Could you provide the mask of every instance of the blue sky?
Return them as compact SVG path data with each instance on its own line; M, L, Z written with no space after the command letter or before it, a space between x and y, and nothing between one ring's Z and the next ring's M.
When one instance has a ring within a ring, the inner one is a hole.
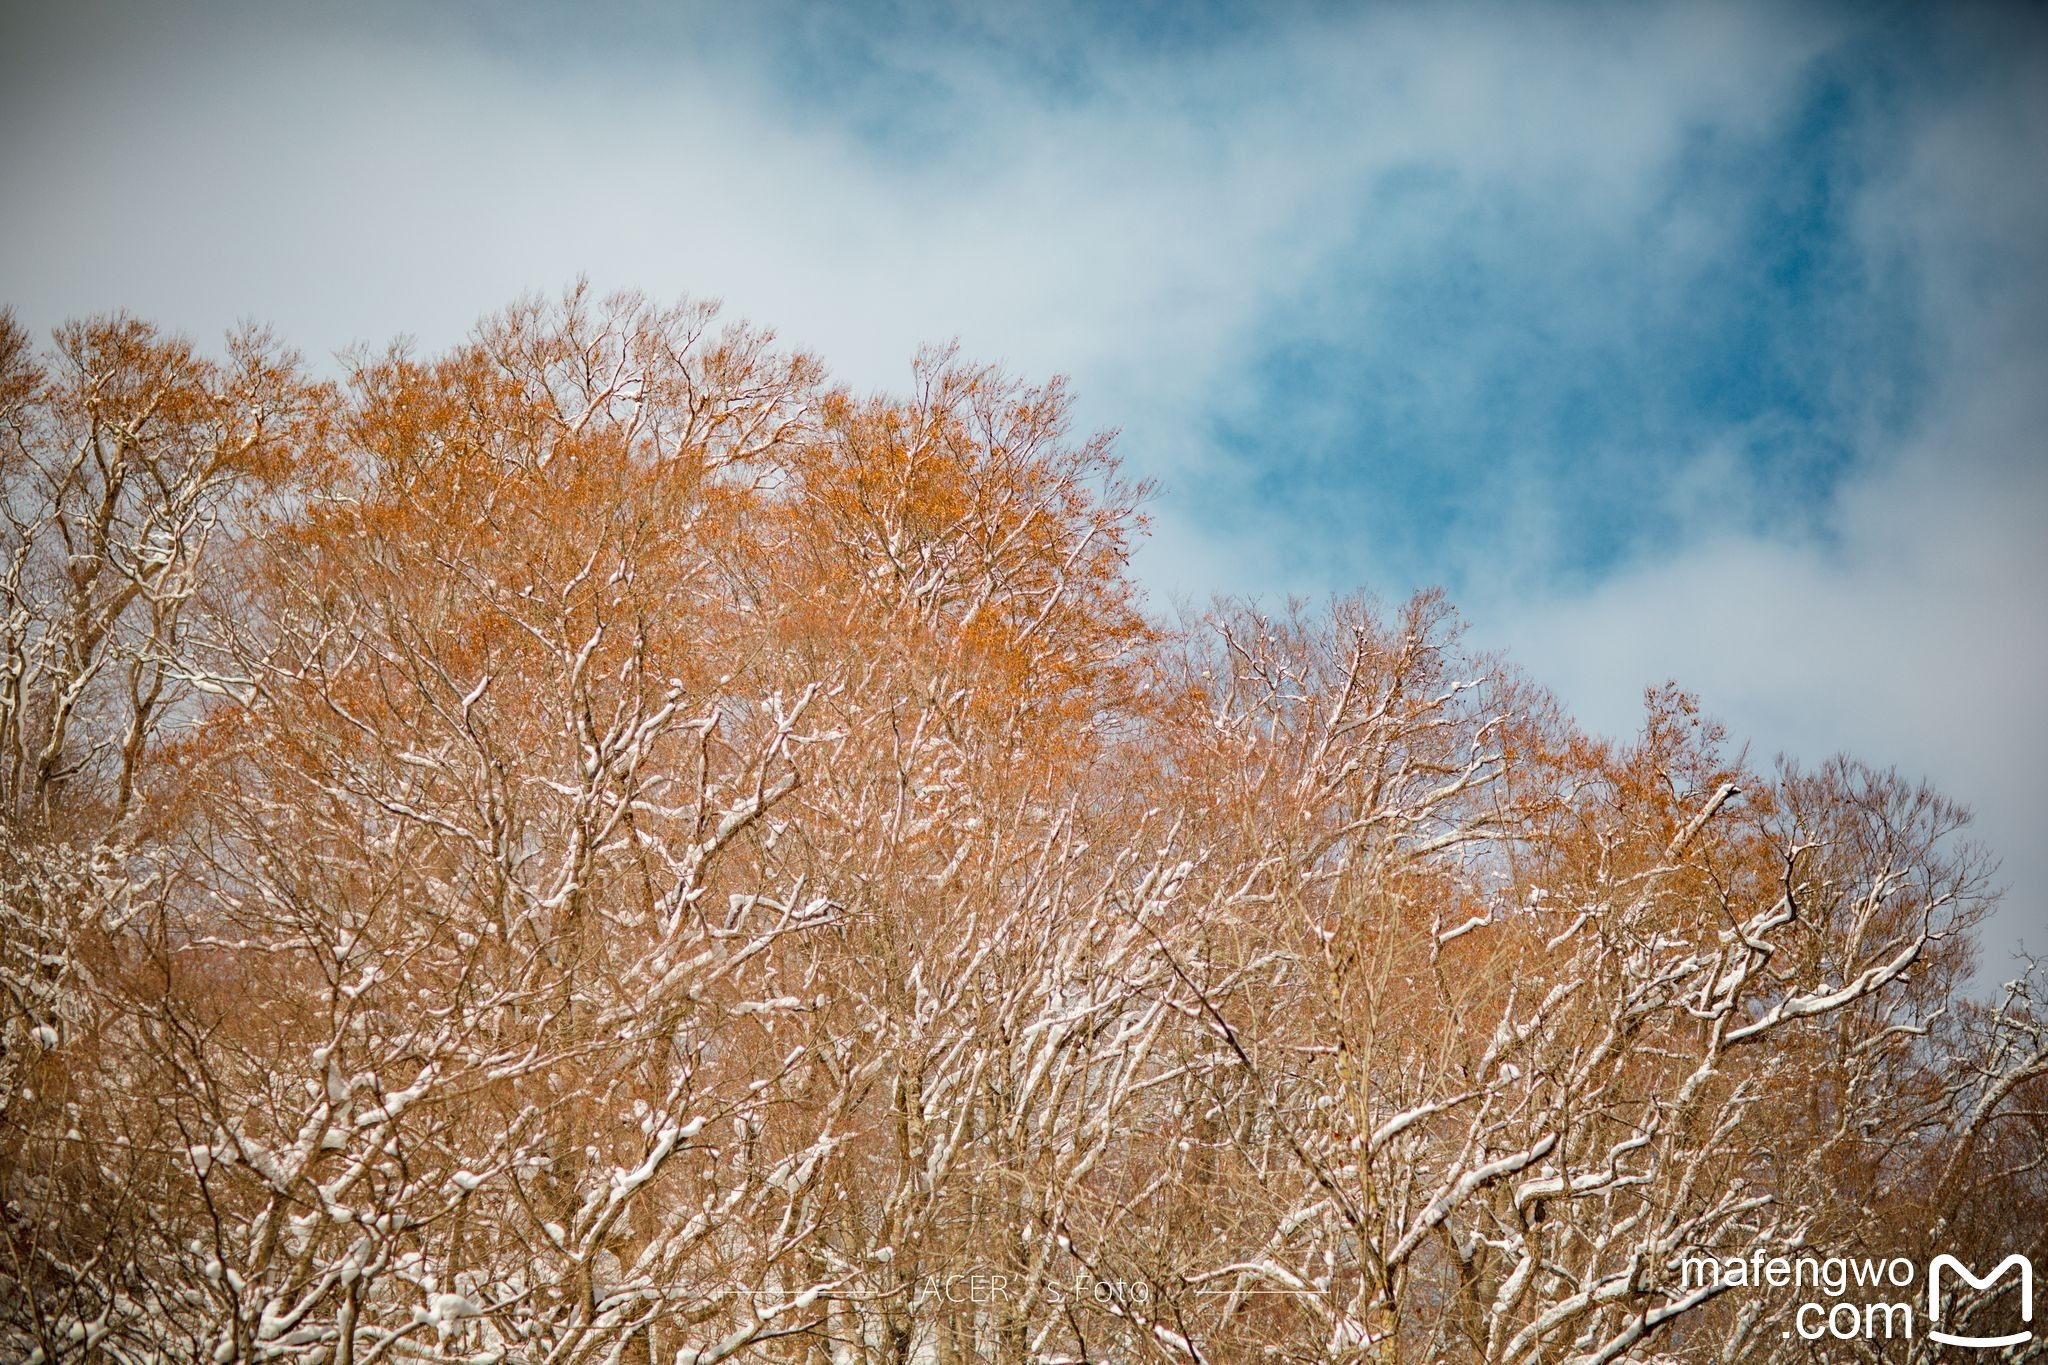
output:
M2048 17L2036 6L1858 4L516 6L13 6L0 45L0 290L32 325L121 306L203 336L254 315L316 354L405 331L434 346L517 294L572 279L721 297L866 387L899 382L918 343L949 338L1028 374L1071 373L1089 425L1118 427L1127 461L1165 486L1139 569L1157 598L1450 586L1483 643L1503 645L1597 729L1626 731L1645 685L1675 675L1763 754L1850 751L1927 776L1972 805L2014 891L1988 937L1996 957L2024 938L2048 948L2048 730L2038 693L2048 669L2048 437Z

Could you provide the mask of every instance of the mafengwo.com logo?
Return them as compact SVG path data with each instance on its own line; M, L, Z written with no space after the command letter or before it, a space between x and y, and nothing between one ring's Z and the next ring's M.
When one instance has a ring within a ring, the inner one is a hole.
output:
M2026 1255L2014 1253L1982 1275L1953 1255L1939 1254L1928 1263L1923 1281L1918 1264L1909 1258L1766 1257L1760 1250L1748 1258L1687 1257L1681 1261L1681 1289L1809 1289L1812 1295L1797 1304L1785 1334L1808 1340L1909 1340L1923 1333L1928 1340L1957 1348L1996 1349L2024 1345L2033 1339L2033 1265ZM1995 1310L2015 1290L2021 1330L1986 1335L1956 1329L1985 1309ZM1886 1291L1917 1291L1892 1302L1877 1297Z
M2030 1340L2033 1309L2033 1273L2030 1258L2016 1253L2002 1262L1987 1276L1980 1278L1955 1257L1945 1254L1935 1257L1928 1270L1928 1311L1931 1325L1936 1318L1942 1305L1941 1278L1944 1269L1950 1270L1975 1290L1988 1291L2010 1271L2017 1270L2019 1276L2021 1320L2029 1325L2028 1329L2000 1336L1976 1337L1949 1334L1930 1326L1928 1334L1931 1339L1950 1345L1980 1348L2002 1347L2022 1344Z

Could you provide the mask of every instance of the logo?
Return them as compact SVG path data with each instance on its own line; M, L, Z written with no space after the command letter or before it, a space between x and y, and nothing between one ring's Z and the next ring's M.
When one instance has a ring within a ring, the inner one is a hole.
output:
M1986 1290L2014 1267L2019 1268L2021 1320L2030 1324L2032 1319L2033 1287L2031 1262L2024 1254L2015 1253L1999 1264L1990 1274L1980 1278L1954 1256L1946 1254L1939 1255L1931 1262L1928 1272L1928 1338L1949 1345L1974 1348L1990 1348L2017 1345L2030 1341L2033 1335L2030 1329L1998 1337L1970 1337L1954 1335L1934 1329L1932 1324L1939 1320L1941 1309L1941 1275L1947 1267L1974 1289Z
M1839 1341L1914 1338L1919 1325L1928 1339L1949 1346L1989 1350L2026 1344L2036 1336L2031 1328L2000 1336L1971 1336L1940 1330L1945 1271L1950 1282L1959 1277L1975 1292L1969 1304L1949 1303L1950 1309L1978 1309L1999 1296L1988 1293L2017 1269L2021 1322L2031 1324L2033 1311L2033 1267L2027 1255L2014 1252L1983 1277L1951 1254L1938 1254L1926 1267L1925 1320L1915 1318L1921 1297L1885 1301L1884 1290L1913 1290L1920 1267L1910 1258L1768 1256L1765 1248L1755 1248L1749 1257L1692 1256L1679 1259L1680 1288L1706 1296L1729 1288L1806 1290L1813 1296L1798 1303L1783 1337L1815 1341L1827 1336Z

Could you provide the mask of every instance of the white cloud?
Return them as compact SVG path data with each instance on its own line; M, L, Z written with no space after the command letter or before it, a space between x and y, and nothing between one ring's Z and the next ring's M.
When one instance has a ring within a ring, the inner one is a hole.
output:
M1481 637L1504 643L1529 672L1564 695L1584 722L1611 735L1633 732L1645 686L1676 677L1765 758L1780 750L1811 762L1839 750L1933 781L1976 811L1975 836L2001 858L2011 897L1984 938L1989 971L2024 938L2037 950L2048 948L2048 847L2040 835L2048 768L2048 716L2041 701L2048 656L2041 595L2048 573L2038 515L2048 501L2041 477L2015 484L1952 460L1897 464L1890 474L1849 493L1836 546L1789 546L1750 539L1713 539L1567 598L1538 594L1472 604Z
M1697 123L1766 120L1807 49L1759 14L1669 8L1622 27L1597 18L1435 21L1404 12L1288 31L1189 68L1132 60L1081 101L1054 102L961 54L948 79L971 127L927 157L882 154L835 122L801 116L757 70L697 53L662 66L627 50L608 65L569 61L547 76L438 27L404 36L364 25L317 34L269 22L135 23L140 31L97 49L73 29L44 44L93 57L71 69L15 71L3 170L16 191L0 206L7 292L39 321L90 307L124 306L204 332L251 313L272 319L316 349L407 330L440 343L516 291L553 286L579 271L657 291L711 292L817 349L862 383L893 381L916 343L954 334L1027 370L1070 369L1146 417L1196 403L1232 362L1231 343L1257 312L1296 289L1352 236L1359 188L1389 169L1431 163L1479 183L1505 178L1577 201L1583 214L1626 214L1654 165ZM50 60L31 43L15 61Z
M1866 450L1869 472L1840 491L1827 539L1798 543L1709 535L1573 595L1503 583L1473 605L1483 633L1500 641L1594 726L1616 734L1633 729L1643 686L1676 677L1760 751L1784 750L1812 761L1838 749L1925 777L1976 810L1976 836L2000 859L2009 897L1983 935L1986 978L1994 984L2014 948L2048 949L2048 731L2042 681L2048 677L2048 326L2048 191L2037 171L2048 142L2048 78L2041 44L2021 45L2003 80L1962 88L1909 127L1897 174L1869 185L1858 208L1859 231L1878 256L1902 252L1916 263L1931 332L1940 341L1931 393L1912 432Z
M1272 308L1313 306L1318 272L1355 243L1366 189L1388 173L1426 167L1485 203L1508 190L1598 234L1641 219L1671 159L1704 127L1746 136L1771 126L1841 26L1818 9L1679 6L1385 9L1275 28L1223 53L1099 57L1083 89L1055 99L967 49L896 55L945 84L958 123L930 149L876 146L818 101L785 99L744 30L669 53L603 15L544 21L492 48L453 20L392 8L286 20L279 12L68 9L41 14L0 59L1 293L38 327L90 309L126 308L203 336L254 315L314 353L405 331L436 347L515 294L588 272L597 284L712 295L820 353L857 385L893 384L918 343L950 337L1030 374L1074 373L1090 424L1120 426L1139 469L1188 489L1217 472L1208 419L1247 394L1247 339ZM1474 614L1596 723L1624 726L1642 684L1674 673L1745 732L1805 752L1840 745L1928 772L1977 806L2034 909L2048 884L2042 764L2039 485L2037 408L2014 402L2040 379L2040 353L2010 347L2016 311L1980 308L1969 262L2033 248L2041 118L2035 93L1992 93L1924 123L1909 176L1866 201L1866 234L1935 264L1931 304L1975 385L1950 384L1920 438L1837 508L1837 547L1704 538L1580 596L1530 582L1481 593ZM1222 539L1182 516L1169 493L1143 570L1161 592L1330 587L1332 554L1255 512ZM1720 224L1696 215L1663 218L1643 252L1673 272L1715 251ZM1379 225L1371 249L1395 254L1425 245L1438 225L1421 216ZM1571 534L1568 519L1536 499L1515 529L1534 537ZM1565 326L1603 326L1597 291ZM848 98L896 97L879 78Z

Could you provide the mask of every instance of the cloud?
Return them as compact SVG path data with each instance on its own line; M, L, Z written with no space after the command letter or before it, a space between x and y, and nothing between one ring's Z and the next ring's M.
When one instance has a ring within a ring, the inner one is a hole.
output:
M918 344L958 336L969 354L1076 377L1087 424L1122 427L1125 456L1168 486L1141 569L1160 594L1452 584L1480 622L1598 722L1624 727L1641 684L1674 674L1765 745L1848 747L1927 772L1975 804L2036 908L2048 867L2023 861L2048 804L2025 779L2048 755L2021 692L2040 664L2039 443L2043 261L2039 24L2002 9L1870 17L1846 6L1380 6L900 9L444 6L45 8L9 15L0 57L0 290L38 327L90 309L127 308L203 336L254 315L316 354L405 331L436 347L514 295L588 273L597 284L721 296L866 387L897 383Z
M657 61L617 20L535 22L490 45L468 30L395 22L411 10L368 9L361 24L314 30L266 11L105 11L14 47L4 168L10 183L36 188L6 199L10 293L38 317L122 305L208 331L249 312L271 317L317 348L407 329L438 343L508 295L583 271L656 290L712 291L824 352L865 383L894 379L916 343L962 331L970 347L1033 370L1072 369L1154 411L1199 406L1269 302L1312 289L1315 273L1353 244L1359 188L1400 170L1435 165L1476 183L1502 178L1583 202L1625 199L1694 122L1767 118L1770 85L1799 62L1780 25L1661 9L1649 26L1457 19L1450 33L1404 9L1357 21L1311 20L1174 63L1131 57L1056 97L981 50L897 41L884 68L928 73L910 92L855 81L829 109L776 89L759 36L726 27ZM921 99L950 115L948 135L920 148L873 106ZM537 69L532 49L553 42L569 57Z
M1676 676L1765 754L1777 748L1812 760L1839 749L1931 779L1976 810L1976 836L2001 860L2009 897L1983 935L1986 985L1997 982L2019 945L2048 950L2048 781L2048 716L2041 704L2041 680L2048 675L2048 536L2048 234L2048 189L2036 169L2048 144L2048 53L2038 25L1974 27L1953 40L1977 51L1967 86L1951 86L1905 121L1891 173L1864 186L1854 210L1855 234L1872 252L1912 260L1918 312L1933 343L1929 389L1913 420L1894 433L1865 433L1858 472L1827 501L1824 535L1758 535L1704 525L1668 552L1641 558L1579 591L1496 581L1472 603L1481 628L1564 694L1588 722L1615 734L1631 729L1643 685Z
M2039 836L2048 732L2040 701L2041 678L2048 677L2048 631L2042 627L2041 595L2048 571L2038 532L2048 493L2039 475L2015 483L1957 462L1905 462L1847 494L1838 541L1787 544L1751 537L1715 537L1567 596L1530 593L1471 603L1481 637L1503 643L1529 671L1568 698L1583 722L1613 735L1633 731L1644 685L1677 677L1765 758L1778 750L1812 761L1839 750L1932 779L1977 812L1975 836L2000 858L2011 896L1985 937L1985 958L1993 971L2024 938L2036 951L2048 946L2048 853Z

